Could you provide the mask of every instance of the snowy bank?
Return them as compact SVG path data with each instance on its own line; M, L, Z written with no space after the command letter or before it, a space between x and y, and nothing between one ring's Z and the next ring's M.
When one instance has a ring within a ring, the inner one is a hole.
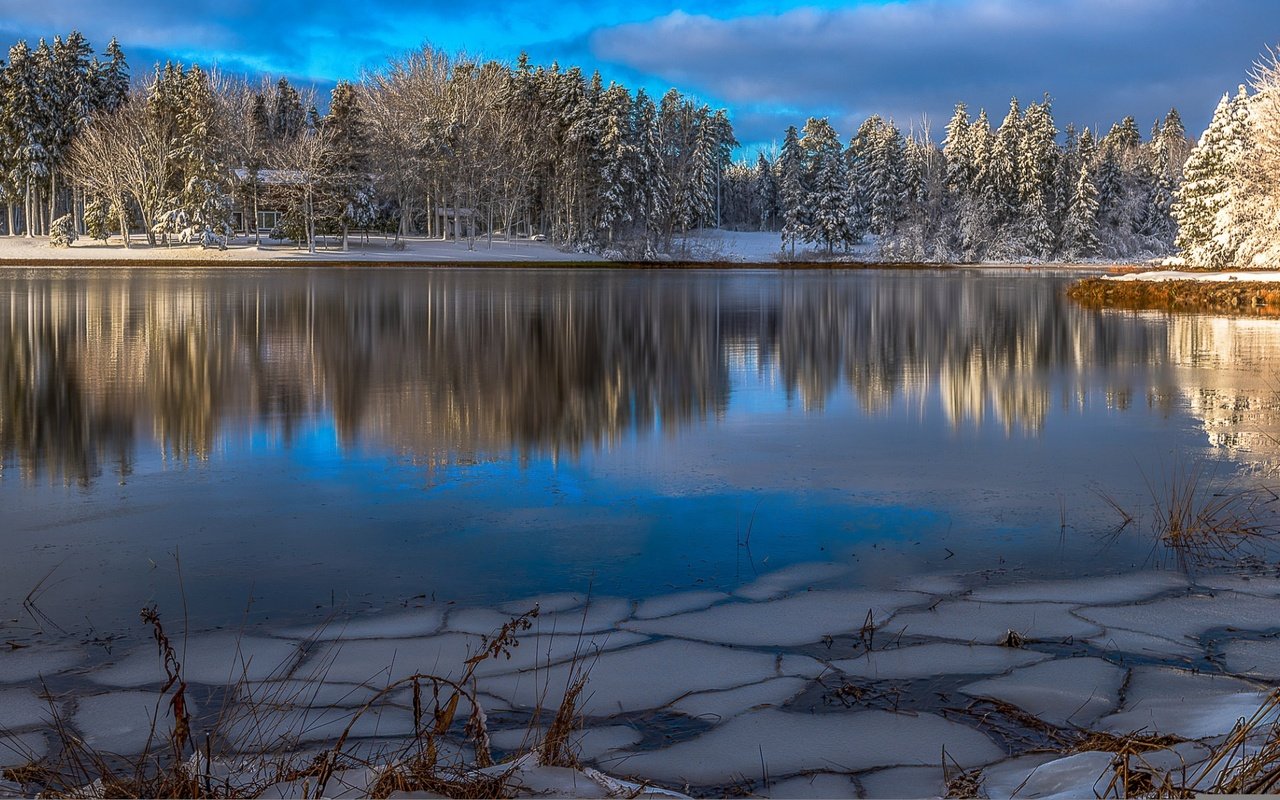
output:
M545 241L517 240L512 241L477 239L473 242L409 237L402 238L403 249L397 248L389 238L374 235L365 243L353 237L348 251L341 250L335 237L333 247L320 247L315 253L284 243L265 241L260 247L242 238L234 239L226 250L206 249L195 245L149 246L143 237L134 237L129 248L125 248L117 236L107 244L82 240L66 248L52 248L44 238L0 237L0 264L15 266L90 263L188 263L238 265L306 263L336 263L353 262L466 264L471 263L562 263L603 262L602 258L592 254L560 251Z

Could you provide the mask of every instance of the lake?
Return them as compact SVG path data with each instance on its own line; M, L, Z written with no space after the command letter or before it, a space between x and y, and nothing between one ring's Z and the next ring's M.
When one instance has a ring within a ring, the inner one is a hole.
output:
M686 589L733 590L769 570L812 561L846 564L858 586L886 586L906 575L994 570L1032 577L1109 573L1147 566L1159 556L1141 533L1109 537L1120 519L1102 493L1140 517L1167 474L1204 460L1215 480L1269 471L1275 459L1276 406L1269 365L1280 351L1280 326L1270 321L1084 310L1062 296L1074 273L1012 270L835 271L343 269L0 270L0 529L7 556L0 564L0 604L6 624L25 631L34 622L21 604L32 590L42 619L76 635L138 635L137 610L150 602L202 629L398 606L416 597L476 606L561 590L639 599Z

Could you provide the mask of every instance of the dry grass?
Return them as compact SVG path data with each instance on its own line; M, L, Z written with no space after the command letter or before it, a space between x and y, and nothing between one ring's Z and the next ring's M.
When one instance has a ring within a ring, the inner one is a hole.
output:
M1211 282L1190 280L1148 281L1117 281L1098 278L1086 278L1072 285L1067 292L1068 297L1087 307L1196 313L1209 312L1225 312L1230 314L1267 317L1280 316L1280 285L1275 283L1240 281Z
M1141 472L1150 500L1150 515L1131 513L1114 497L1102 491L1097 493L1122 520L1109 536L1116 538L1140 517L1149 520L1148 531L1158 554L1168 555L1184 571L1199 566L1231 562L1262 548L1280 531L1276 502L1280 496L1265 486L1243 486L1234 481L1219 480L1215 464L1199 461L1189 465L1178 462L1152 476Z
M52 733L59 746L52 757L3 771L4 778L44 797L145 797L234 798L259 796L271 787L289 783L303 797L322 797L350 788L349 775L364 773L367 782L353 787L369 797L385 797L396 792L424 792L463 798L512 796L511 775L531 758L539 765L579 766L571 737L583 724L578 705L587 683L589 663L575 657L571 680L557 706L544 739L534 750L518 753L507 765L495 765L490 745L488 720L477 693L475 671L485 661L510 657L521 633L530 629L537 608L504 624L493 636L483 638L480 650L465 661L460 677L452 678L420 672L386 684L350 715L334 743L308 755L297 755L307 726L318 724L307 715L307 693L312 700L323 682L328 663L304 680L304 688L258 690L243 678L227 689L229 698L201 742L193 736L192 705L179 656L155 609L144 609L141 617L151 628L165 676L148 742L141 755L126 758L90 747L53 707ZM374 750L357 747L356 727L362 718L390 706L393 693L411 695L414 733L399 744ZM286 712L297 712L299 700L306 710L294 720ZM282 731L280 719L291 719L294 728ZM533 721L541 716L542 708L532 711ZM157 723L167 718L167 730Z

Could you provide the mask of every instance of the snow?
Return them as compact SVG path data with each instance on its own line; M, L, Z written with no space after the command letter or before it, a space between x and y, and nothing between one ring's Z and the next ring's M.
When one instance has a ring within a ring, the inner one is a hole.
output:
M1140 601L1172 590L1186 588L1189 580L1178 572L1145 572L1096 578L1076 579L1045 582L1012 584L975 590L970 596L972 600L990 602L1053 602L1097 605L1111 603Z
M30 726L46 724L52 721L54 706L37 696L35 692L28 689L2 689L0 693L0 731L10 731Z
M696 693L683 698L672 704L671 710L717 723L744 712L767 706L780 706L797 695L810 683L809 679L797 677L780 677L758 683L725 690Z
M943 601L934 609L896 615L876 636L891 640L900 635L920 636L996 645L1011 629L1031 640L1057 640L1097 636L1102 630L1072 614L1070 606L1056 603L984 603L966 600Z
M1280 678L1280 639L1269 638L1261 640L1237 640L1226 645L1223 650L1223 664L1228 671L1234 674L1245 675L1273 680Z
M856 658L833 660L831 666L850 676L872 679L893 679L922 678L942 674L953 675L1005 673L1012 669L1038 663L1049 658L1047 654L1007 647L945 643L931 643L883 650L872 650Z
M186 682L222 686L234 685L242 680L259 681L288 674L301 651L296 643L277 639L239 635L231 633L216 633L193 637L185 642L178 641L174 644ZM148 645L135 650L115 663L89 673L93 680L104 685L131 688L164 683L166 679L155 645Z
M1251 716L1268 697L1265 691L1244 681L1226 676L1211 675L1175 669L1150 667L1135 669L1126 690L1124 704L1120 712L1103 718L1096 724L1100 729L1121 733L1140 731L1178 735L1194 740L1228 733L1239 718Z
M706 609L719 602L729 599L730 595L716 591L691 591L651 598L641 602L632 616L637 619L650 619Z
M736 717L700 736L660 750L634 754L621 768L639 777L669 782L702 785L733 783L738 777L760 778L763 764L770 776L784 776L806 770L840 769L854 771L894 765L936 766L945 743L949 756L965 767L997 761L1003 754L986 736L974 730L930 714L905 715L881 711L845 713L797 714L768 709Z
M111 693L78 698L71 721L89 747L99 751L125 755L141 753L144 749L155 750L165 746L173 725L173 718L169 708L168 694L162 698L158 693L145 691L118 691ZM188 698L187 711L194 716L198 711L197 705Z
M545 594L504 603L498 606L498 609L509 616L518 616L530 611L536 606L543 613L551 613L581 608L593 599L586 593L560 592L561 593Z
M1079 616L1103 625L1110 629L1115 628L1145 632L1154 632L1171 639L1197 638L1207 630L1219 627L1230 627L1252 631L1264 631L1280 627L1280 600L1272 600L1229 592L1221 592L1216 594L1195 595L1157 600L1144 604L1093 607L1079 610Z
M815 643L827 636L855 635L862 626L869 610L878 625L899 608L919 604L927 598L917 594L887 591L826 591L806 593L763 603L733 603L716 606L706 610L653 620L631 621L623 625L627 629L649 634L687 638L729 644L767 646L782 646Z
M1197 578L1197 585L1203 589L1227 591L1264 597L1280 597L1280 579L1268 577L1233 575L1206 575Z
M351 708L361 707L378 693L375 687L317 679L313 680L290 680L244 683L238 688L237 696L248 702L264 702L280 705L307 706L329 706Z
M227 250L203 249L197 246L149 247L143 237L134 235L131 248L125 248L117 235L106 245L83 237L69 248L50 248L46 238L0 237L0 261L21 262L52 260L71 263L104 262L127 260L216 263L231 265L264 262L284 266L290 263L409 262L448 264L484 263L603 262L602 257L578 252L563 252L548 243L525 240L503 241L496 238L491 248L485 239L476 240L474 249L469 249L466 241L445 241L416 236L405 238L405 249L396 251L382 236L372 236L368 245L360 244L354 236L346 253L340 250L338 238L331 238L332 249L320 247L314 255L291 244L264 240L260 249L241 237L234 239Z
M1105 276L1105 279L1124 282L1135 281L1145 281L1156 282L1169 281L1228 282L1234 281L1267 283L1280 281L1280 271L1268 270L1248 270L1218 271L1212 272L1168 270L1153 270L1119 275Z
M390 737L404 737L412 735L415 729L412 710L383 704L358 712L352 709L267 707L248 709L242 706L243 712L232 717L230 723L224 726L223 737L231 748L244 752L276 752L294 749L299 743L335 741L350 726L349 738Z
M849 572L848 568L842 565L827 563L805 563L793 565L767 574L733 592L735 596L751 600L767 600L776 598L789 593L797 589L832 580Z
M1073 658L1047 662L1015 670L1008 676L980 681L964 687L961 691L971 696L992 698L1013 704L1048 722L1059 725L1088 726L1094 719L1116 708L1119 693L1125 677L1125 670L1096 658Z
M741 650L695 642L668 640L604 653L596 659L585 661L581 667L590 669L589 689L581 699L580 710L588 716L594 716L664 707L691 692L731 688L779 676L778 659L772 654ZM543 670L496 676L480 682L481 690L508 700L515 706L528 708L557 704L569 682L571 671L569 665L563 664Z

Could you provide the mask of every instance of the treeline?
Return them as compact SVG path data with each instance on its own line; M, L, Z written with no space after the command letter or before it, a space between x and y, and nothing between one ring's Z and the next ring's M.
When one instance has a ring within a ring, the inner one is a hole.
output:
M957 105L941 145L932 141L927 130L903 132L891 120L870 116L845 145L827 119L810 119L801 131L789 128L780 151L772 158L761 152L754 163L736 163L725 172L725 223L738 228L780 231L783 247L793 254L797 243L815 245L829 253L845 251L872 236L879 256L891 260L948 262L957 261L1150 257L1172 251L1176 229L1170 212L1190 145L1177 110L1171 110L1144 141L1133 117L1128 117L1099 138L1089 129L1057 128L1048 97L1023 109L1015 98L1000 126L993 128L984 109L973 119L963 103Z
M533 67L523 56L515 66L444 54L428 47L390 63L356 83L341 82L333 91L327 114L284 79L259 85L180 64L165 64L130 89L127 63L113 39L103 63L77 33L31 51L19 42L0 71L4 93L0 113L7 233L66 240L82 233L105 240L113 231L142 230L151 242L225 242L236 206L246 234L264 200L283 212L282 233L314 247L317 234L374 229L452 237L543 235L564 248L618 249L641 258L669 248L673 236L715 220L717 182L736 143L727 115L671 90L658 100L573 68Z

